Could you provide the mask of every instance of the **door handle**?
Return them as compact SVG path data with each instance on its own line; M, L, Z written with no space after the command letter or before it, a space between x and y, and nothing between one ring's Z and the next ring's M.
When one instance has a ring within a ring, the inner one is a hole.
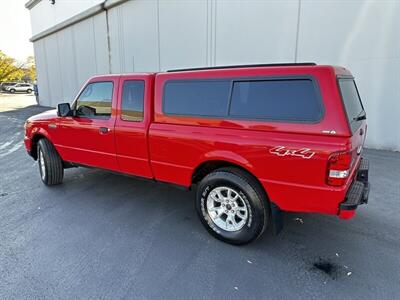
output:
M101 127L100 126L99 131L101 134L105 134L109 132L111 130L109 128L105 127Z

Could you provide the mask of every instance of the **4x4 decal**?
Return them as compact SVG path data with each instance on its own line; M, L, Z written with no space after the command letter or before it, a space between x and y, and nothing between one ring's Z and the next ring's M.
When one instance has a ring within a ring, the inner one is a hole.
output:
M272 154L274 154L280 156L296 156L300 157L304 159L308 159L312 158L315 154L315 152L311 151L312 150L308 148L294 149L289 149L284 146L278 146L273 148L272 148L268 151Z

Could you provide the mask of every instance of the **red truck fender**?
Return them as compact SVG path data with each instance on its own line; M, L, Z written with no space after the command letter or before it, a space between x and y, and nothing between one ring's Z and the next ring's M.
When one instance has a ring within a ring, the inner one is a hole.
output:
M40 138L45 138L52 142L49 134L46 130L41 127L34 127L31 131L30 137L29 139L25 139L25 144L32 157L35 159L37 158L36 155L36 147L37 143Z
M199 169L206 164L210 162L217 162L235 165L245 170L254 176L253 172L254 168L249 161L240 155L231 151L223 150L216 150L205 153L199 159L196 163L196 167L193 169L192 178Z

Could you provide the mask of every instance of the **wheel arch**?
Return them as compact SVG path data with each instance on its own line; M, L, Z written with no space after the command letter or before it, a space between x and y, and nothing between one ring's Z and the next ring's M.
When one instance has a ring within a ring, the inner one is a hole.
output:
M46 138L47 137L42 134L38 133L32 137L31 154L34 160L37 160L37 143L38 143L40 139Z
M254 181L257 182L260 187L264 192L268 200L270 199L267 190L250 168L244 166L240 163L224 159L213 159L204 161L197 166L194 170L192 174L191 181L192 184L196 184L202 180L206 176L210 173L218 169L232 167L230 168L235 168L251 176Z
M39 141L39 140L44 138L50 141L51 142L48 138L46 134L40 131L35 133L34 133L32 137L31 150L31 154L34 159L37 160L37 144Z

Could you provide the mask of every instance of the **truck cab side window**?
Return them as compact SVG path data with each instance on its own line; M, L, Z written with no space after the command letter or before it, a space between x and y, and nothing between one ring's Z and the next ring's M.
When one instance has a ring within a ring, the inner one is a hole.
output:
M143 120L143 113L144 91L145 86L144 81L140 80L130 80L124 82L123 87L122 99L121 110L121 119L127 121L132 121L139 122Z
M76 115L80 117L95 118L109 118L111 115L113 87L113 82L96 82L88 84L80 95L77 100L76 107Z

